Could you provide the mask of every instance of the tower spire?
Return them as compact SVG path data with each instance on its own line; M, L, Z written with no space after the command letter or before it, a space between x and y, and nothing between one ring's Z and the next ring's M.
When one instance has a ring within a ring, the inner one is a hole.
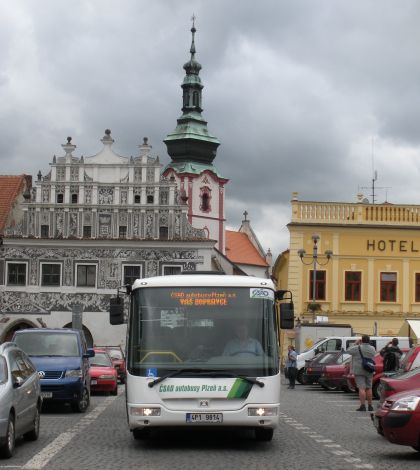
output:
M195 24L196 18L194 14L191 19L192 23L191 31L192 37L190 51L191 56L189 61L185 63L183 67L186 73L183 82L181 86L183 90L183 100L182 115L177 121L177 127L172 133L168 135L164 141L167 147L168 153L174 162L199 162L205 164L211 164L216 155L217 148L220 144L217 139L209 134L207 127L207 123L202 116L202 92L203 86L199 74L202 67L195 57L196 53L195 38L196 29Z

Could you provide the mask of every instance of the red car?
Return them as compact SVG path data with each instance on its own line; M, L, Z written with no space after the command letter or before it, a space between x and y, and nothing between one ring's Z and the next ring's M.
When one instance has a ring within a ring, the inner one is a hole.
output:
M420 452L420 388L394 394L383 402L381 407L376 411L373 417L376 430L392 443L409 446Z
M109 392L113 395L118 395L118 374L116 368L113 366L111 358L105 349L95 348L95 356L89 359L90 364L91 392Z
M120 346L106 346L105 348L111 358L113 364L117 371L120 382L124 384L126 380L126 364L124 354Z
M351 362L351 357L348 357L341 362L334 364L329 364L325 366L321 375L318 381L323 388L327 390L342 390L346 392L354 391L354 389L349 389L347 382L347 375L349 374L349 370Z
M380 400L382 404L387 398L396 393L418 388L420 388L420 368L416 368L409 371L395 376L387 377L382 377L380 380Z

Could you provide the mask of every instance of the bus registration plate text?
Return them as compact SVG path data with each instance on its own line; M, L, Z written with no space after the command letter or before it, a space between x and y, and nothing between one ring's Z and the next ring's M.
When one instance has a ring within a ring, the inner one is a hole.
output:
M186 422L189 423L205 424L222 423L223 421L223 414L221 413L187 413L186 416Z

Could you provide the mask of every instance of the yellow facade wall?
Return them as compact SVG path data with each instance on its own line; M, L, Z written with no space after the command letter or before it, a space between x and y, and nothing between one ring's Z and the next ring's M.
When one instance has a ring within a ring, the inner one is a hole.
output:
M406 318L420 318L420 296L416 301L416 273L420 273L420 206L371 205L360 202L351 204L299 201L295 192L292 204L292 219L288 226L290 235L289 250L278 257L273 268L273 277L281 282L278 288L285 289L285 283L287 278L287 288L292 291L295 308L295 319L310 321L318 315L324 316L332 323L351 323L355 332L360 333L384 335L397 335ZM314 243L312 237L315 234L319 236L317 265L316 270L326 270L326 293L325 300L316 300L322 310L314 314L308 310L308 305L312 303L312 294L310 290L310 272L313 268L314 255ZM345 271L361 271L361 301L345 301ZM391 302L382 302L380 296L380 281L381 273L396 273L397 283L397 299ZM324 254L327 249L334 253L328 262ZM306 253L302 260L298 254L299 249L304 249Z

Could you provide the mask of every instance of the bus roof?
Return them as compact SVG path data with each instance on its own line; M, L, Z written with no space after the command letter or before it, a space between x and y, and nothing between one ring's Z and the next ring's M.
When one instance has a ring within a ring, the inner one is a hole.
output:
M267 288L275 290L275 287L272 280L268 279L249 276L214 275L205 274L195 274L191 275L173 275L153 277L141 279L137 279L132 286L133 291L134 289L147 287L248 287Z

